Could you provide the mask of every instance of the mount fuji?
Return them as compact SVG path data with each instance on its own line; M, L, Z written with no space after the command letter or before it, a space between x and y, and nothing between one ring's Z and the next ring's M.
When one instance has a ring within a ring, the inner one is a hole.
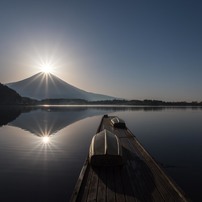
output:
M114 97L108 96L106 95L89 92L83 90L73 86L62 80L56 76L50 73L46 74L41 72L23 80L6 84L9 87L14 90L21 95L21 96L39 100L48 99L83 99L89 101L108 100L112 100L116 98Z

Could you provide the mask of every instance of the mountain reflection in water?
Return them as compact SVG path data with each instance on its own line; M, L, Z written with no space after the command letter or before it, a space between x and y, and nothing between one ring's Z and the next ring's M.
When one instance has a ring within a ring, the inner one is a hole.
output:
M88 148L92 137L96 131L102 115L108 113L116 111L121 109L99 108L77 107L51 107L29 108L15 108L0 109L1 122L0 133L0 186L1 190L0 201L38 201L36 202L67 201L69 199L83 163L87 155ZM96 118L90 118L94 116Z
M161 107L138 107L108 106L93 106L87 107L89 106L71 107L73 106L65 107L45 106L43 107L26 108L14 107L0 109L0 126L8 124L8 125L17 127L30 132L31 133L38 136L43 136L52 135L56 133L67 126L73 123L88 117L119 111L133 111L133 110L137 111L141 110L148 111L157 111L166 109Z
M6 125L10 122L14 120L21 114L21 110L16 108L8 107L4 108L0 108L0 127L4 125Z
M38 136L48 136L52 135L56 133L67 126L82 119L93 116L100 115L107 113L113 112L115 110L122 110L121 108L117 108L113 109L109 108L93 108L81 107L77 108L67 107L45 107L40 109L36 109L27 113L22 112L19 117L9 123L8 124L8 125L17 127L30 132L31 133Z

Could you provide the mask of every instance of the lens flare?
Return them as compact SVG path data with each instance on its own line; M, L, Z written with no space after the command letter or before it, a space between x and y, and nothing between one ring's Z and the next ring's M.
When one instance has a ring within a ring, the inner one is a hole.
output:
M47 63L48 64L45 64L41 65L41 71L47 74L52 72L53 68L52 65Z
M43 144L47 144L50 143L50 137L46 136L45 135L42 139Z

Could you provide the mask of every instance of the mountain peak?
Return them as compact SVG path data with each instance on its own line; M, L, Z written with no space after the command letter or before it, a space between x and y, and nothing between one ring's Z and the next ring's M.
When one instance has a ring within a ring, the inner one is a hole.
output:
M29 97L33 99L39 99L37 100L48 99L84 99L89 101L106 100L111 100L115 98L110 96L105 95L88 92L84 90L78 88L69 84L53 74L52 73L38 72L38 73L28 78L15 82L6 85L18 92L21 96L25 97Z
M32 76L26 79L28 79L34 77L43 77L41 76L46 77L55 76L55 75L49 72L50 73L43 72L39 72L37 73Z

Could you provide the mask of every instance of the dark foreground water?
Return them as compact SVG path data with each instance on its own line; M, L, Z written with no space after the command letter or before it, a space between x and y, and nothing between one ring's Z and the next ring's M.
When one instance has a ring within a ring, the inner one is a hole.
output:
M12 108L8 109L0 109L0 201L5 202L15 201L28 202L59 202L68 201L70 197L84 161L87 155L91 139L97 129L103 114L116 115L125 120L128 127L160 165L161 164L166 170L166 171L189 196L194 201L202 201L201 193L202 171L202 108L154 108L148 107L144 108L140 107L137 108L119 107L114 108L110 107L45 107L47 108L21 109Z

